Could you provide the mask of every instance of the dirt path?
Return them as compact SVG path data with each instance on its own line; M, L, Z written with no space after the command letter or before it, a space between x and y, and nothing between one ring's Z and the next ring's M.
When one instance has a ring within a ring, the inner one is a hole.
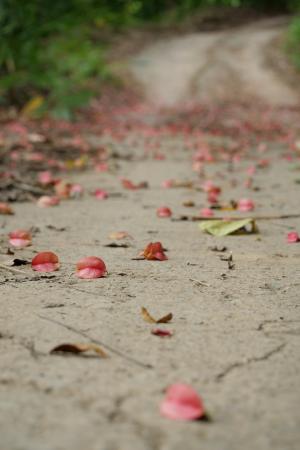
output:
M260 100L273 105L297 105L299 101L299 91L291 87L277 69L270 64L270 54L276 47L286 28L287 19L281 18L264 20L228 31L197 33L157 42L143 51L138 57L134 58L131 67L132 73L144 87L148 100L166 106L170 106L185 101L204 101L249 99ZM278 56L282 58L279 51Z
M37 252L51 250L60 257L60 270L41 277L27 265L19 267L23 274L0 269L0 450L298 450L300 437L299 383L300 363L299 267L300 243L286 243L287 232L300 230L300 218L258 221L259 234L216 237L201 232L196 222L157 218L156 211L159 206L170 206L175 217L183 214L198 215L201 208L211 206L203 189L208 180L222 189L221 205L247 197L255 202L254 215L299 213L299 119L292 121L288 110L280 111L274 120L264 111L249 109L209 110L196 109L189 113L178 107L172 123L170 117L155 117L160 125L149 125L151 115L145 104L133 109L134 122L117 126L101 122L109 113L101 108L93 136L87 124L74 132L73 141L83 146L82 153L94 170L85 173L57 171L48 163L54 176L82 184L86 191L82 198L62 201L58 207L40 209L33 203L14 203L15 216L1 216L1 264L15 257L30 261ZM149 97L168 104L188 98L189 84L204 83L207 94L213 83L221 83L218 73L226 66L219 49L221 36L226 36L226 52L230 54L232 45L247 41L250 33L256 41L237 54L249 62L249 70L243 72L245 85L255 84L255 92L273 99L293 100L293 93L271 72L258 69L261 65L250 59L255 46L273 39L280 30L276 27L255 34L249 26L236 41L236 31L220 35L192 36L160 44L144 52L152 63L141 65L142 55L136 59L136 74L147 84ZM159 408L166 388L175 381L190 384L202 397L213 422L175 422L160 415ZM137 364L108 350L109 357L50 355L49 350L61 343L90 341L46 318L69 325L141 362ZM109 274L105 279L81 280L75 276L75 263L89 254L104 258ZM175 333L169 339L151 335L152 326L141 317L142 305L157 317L173 312L172 322L164 327ZM7 255L7 234L14 229L35 229L32 247ZM12 148L12 161L16 165L20 156L38 165L38 153L43 151L42 144L26 145L27 131L21 128L20 143ZM160 241L167 249L167 261L146 261L135 259L150 241ZM95 172L95 152L90 151L88 143L93 141L98 151L107 150L108 172ZM201 78L194 76L207 64L208 56L194 62L202 47L204 56L208 48L218 70ZM125 240L125 247L107 247L110 232L127 231L133 238ZM149 183L149 188L128 191L121 186L120 178ZM101 201L90 195L98 187L110 193L108 199ZM181 182L181 187L165 188L161 184L169 178ZM122 109L117 112L120 121L129 117L129 112ZM232 60L227 73L237 68ZM62 122L63 137L69 131ZM241 211L230 212L241 218ZM14 122L12 129L15 136L17 127ZM173 58L161 59L166 53ZM214 210L215 214L229 214Z

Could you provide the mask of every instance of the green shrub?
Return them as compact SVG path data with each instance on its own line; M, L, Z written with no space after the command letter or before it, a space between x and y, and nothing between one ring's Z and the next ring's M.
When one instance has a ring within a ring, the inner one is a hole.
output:
M293 20L293 21L289 28L287 40L287 49L294 64L295 64L296 68L300 70L300 15Z

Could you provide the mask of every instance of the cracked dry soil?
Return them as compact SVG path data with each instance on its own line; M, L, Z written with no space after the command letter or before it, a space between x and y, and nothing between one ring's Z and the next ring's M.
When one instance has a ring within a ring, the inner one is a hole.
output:
M299 439L299 295L299 246L285 243L286 232L300 227L300 219L259 222L259 235L216 238L203 234L194 222L173 222L155 217L155 209L162 201L161 181L171 172L176 179L184 178L189 172L189 157L178 144L166 161L122 162L122 173L131 178L144 179L152 172L150 189L125 194L100 203L92 197L64 203L63 207L41 210L27 203L15 205L16 214L2 223L3 233L19 226L21 216L24 228L34 225L40 228L34 239L34 246L20 252L25 259L32 257L34 250L51 249L61 256L61 271L46 277L33 276L30 268L24 266L25 276L1 271L1 310L0 329L1 363L0 384L1 450L72 450L156 449L173 450L224 449L297 450ZM253 192L257 214L288 213L298 208L298 187L294 182L295 175L288 162L276 161L276 147L272 166L257 175L256 182L261 190ZM192 384L202 397L214 422L176 423L163 418L158 414L165 387L176 380ZM49 350L62 342L79 342L88 340L61 326L43 319L42 316L70 325L95 340L100 340L153 368L146 368L108 351L109 359L49 355ZM83 256L94 253L104 258L109 271L108 278L89 281L75 279L73 263ZM174 317L168 328L175 332L171 339L160 339L150 334L151 326L142 321L140 307L145 305L155 316L173 311ZM180 214L187 211L181 204L188 200L201 202L204 193L182 188L163 191L163 201ZM160 239L168 249L169 261L157 262L131 260L152 239ZM110 231L126 229L134 237L129 248L106 248ZM230 269L210 247L226 245L233 255L234 269ZM119 181L107 173L101 176L101 184L111 192L119 192ZM85 174L78 179L88 188L99 184L99 175ZM223 184L228 199L245 194L225 180ZM240 187L248 161L240 163L234 175ZM226 162L211 165L211 174L226 170ZM66 230L61 232L48 228L49 223ZM201 280L204 286L190 280Z

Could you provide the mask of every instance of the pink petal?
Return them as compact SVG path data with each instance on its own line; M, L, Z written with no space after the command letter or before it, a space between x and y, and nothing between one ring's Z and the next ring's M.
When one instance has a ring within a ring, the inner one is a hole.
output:
M38 173L38 180L40 184L44 185L48 185L53 183L54 181L53 177L50 171L43 171Z
M179 383L171 385L168 389L165 397L161 404L160 409L161 414L166 417L175 420L182 420L186 421L191 420L195 420L201 418L205 413L203 404L201 399L195 391L196 390L185 384Z
M171 179L167 179L169 180L164 180L161 185L164 188L169 188L173 187L174 183L175 182Z
M172 212L170 208L166 207L161 207L157 209L157 216L163 218L172 216Z
M37 206L42 207L49 207L58 205L60 203L60 199L56 196L41 196L37 201Z
M217 194L214 192L208 192L207 201L212 204L214 204L218 203L218 200L219 194Z
M297 232L289 232L287 235L287 242L290 243L295 243L300 241L300 238Z
M239 200L237 209L242 212L245 212L253 210L255 207L255 205L253 201L249 199L243 199Z
M209 208L203 208L202 210L201 208L200 215L202 217L212 217L214 216L214 212Z
M108 164L106 163L99 163L95 165L95 170L98 172L104 172L108 171Z
M91 257L86 257L82 259L77 263L76 268L76 274L79 278L88 279L98 278L102 277L106 275L107 271L104 261L98 257L90 256Z
M155 329L151 330L151 334L161 337L170 337L174 334L171 331L157 328L158 329Z
M39 272L51 272L59 269L59 260L57 256L57 255L52 252L41 252L36 255L32 260L31 265L32 265L32 269Z
M81 184L77 183L73 183L75 184L71 184L70 191L70 196L73 197L81 197L83 195L84 191L84 189Z
M162 252L158 252L154 254L155 258L160 261L164 261L168 259L168 257Z
M14 231L9 233L9 243L13 246L17 248L23 248L27 246L31 245L31 235L28 231L24 230L16 230Z
M253 176L254 175L256 171L256 167L253 165L252 164L249 168L248 166L247 173L249 176Z
M103 200L108 198L108 194L105 190L97 189L94 192L94 196L99 200Z
M55 192L58 197L62 199L68 199L70 196L71 184L62 180L59 180L55 185Z
M13 215L14 213L12 209L9 205L10 204L8 204L4 202L0 202L0 214L7 215Z

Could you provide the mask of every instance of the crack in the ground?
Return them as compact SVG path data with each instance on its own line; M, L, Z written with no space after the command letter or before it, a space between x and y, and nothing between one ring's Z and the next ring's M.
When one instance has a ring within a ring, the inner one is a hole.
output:
M216 375L215 380L217 382L224 380L224 378L236 369L244 367L257 362L265 361L269 360L272 356L282 351L286 344L285 342L278 344L275 348L272 349L260 356L254 357L249 358L243 361L237 362L230 365L223 370L223 371Z

